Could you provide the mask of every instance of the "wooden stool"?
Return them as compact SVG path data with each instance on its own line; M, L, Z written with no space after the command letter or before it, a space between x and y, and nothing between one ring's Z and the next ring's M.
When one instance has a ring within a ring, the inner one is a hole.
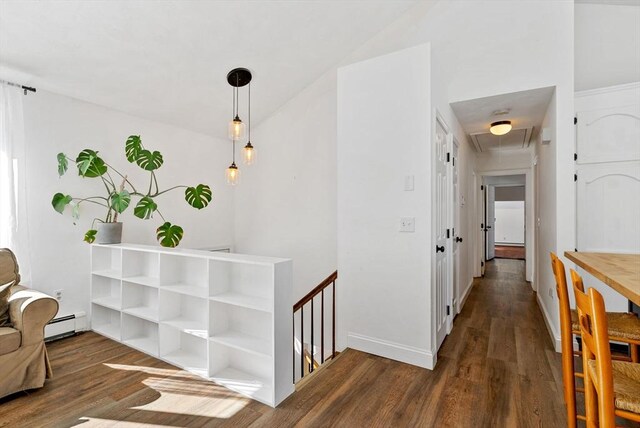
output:
M567 413L568 427L573 428L577 427L577 420L586 420L585 416L577 414L576 405L576 391L584 393L584 389L575 387L575 377L584 378L583 373L575 370L573 355L581 356L582 352L573 350L574 335L581 335L577 311L570 309L569 297L564 264L555 254L551 253L551 262L556 281L556 288L559 304L563 376L564 396ZM639 362L638 346L640 342L640 320L634 314L622 313L607 313L607 319L609 323L609 336L612 341L627 343L630 347L631 361ZM629 358L615 357L621 359L629 360Z
M586 420L588 428L599 426L604 428L615 427L615 420L616 416L635 421L640 423L640 364L620 361L611 361L610 338L608 333L607 318L603 297L596 289L590 288L588 294L584 293L584 289L581 277L575 271L571 270L574 291L577 305L579 325L583 342L583 358L585 394Z

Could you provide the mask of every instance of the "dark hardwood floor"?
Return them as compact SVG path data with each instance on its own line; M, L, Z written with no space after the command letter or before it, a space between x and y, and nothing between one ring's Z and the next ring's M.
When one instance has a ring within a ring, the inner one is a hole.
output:
M495 245L495 258L503 258L524 260L526 256L525 250L525 246L513 246L499 245Z
M487 266L485 278L476 280L461 314L456 317L453 330L439 351L437 369L430 371L352 350L346 350L331 364L317 373L303 387L275 409L244 398L212 383L200 379L165 363L93 333L89 333L52 343L49 347L55 377L41 389L19 394L0 400L0 426L15 427L119 426L128 427L196 427L215 426L252 427L324 426L357 427L524 427L532 426L557 427L567 426L562 398L560 355L555 353L531 288L524 280L524 262L515 260L496 260Z

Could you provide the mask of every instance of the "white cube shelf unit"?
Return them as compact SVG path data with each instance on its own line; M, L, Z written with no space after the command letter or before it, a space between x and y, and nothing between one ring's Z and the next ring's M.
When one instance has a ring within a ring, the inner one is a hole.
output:
M94 331L208 379L273 407L277 405L294 391L292 376L293 353L292 344L292 260L199 250L175 249L131 244L91 245L91 324Z

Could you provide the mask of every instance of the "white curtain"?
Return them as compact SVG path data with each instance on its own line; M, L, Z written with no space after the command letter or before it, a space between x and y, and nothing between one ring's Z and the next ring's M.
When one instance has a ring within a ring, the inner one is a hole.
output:
M25 156L26 152L24 135L23 112L23 99L24 95L21 89L0 82L0 248L9 248L15 253L19 263L23 286L31 283L30 255L28 243L29 237L27 223L26 200L26 165Z

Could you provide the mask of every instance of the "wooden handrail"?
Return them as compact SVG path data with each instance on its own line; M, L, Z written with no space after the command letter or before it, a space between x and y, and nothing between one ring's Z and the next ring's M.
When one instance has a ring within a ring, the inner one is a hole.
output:
M293 306L293 311L295 312L299 309L305 304L310 301L325 288L331 284L336 280L339 272L335 271L325 279L317 286L295 304Z
M325 360L324 307L324 299L325 289L332 285L331 317L332 321L331 329L332 337L331 345L332 349L331 355L327 358L333 359L336 355L335 346L335 310L336 306L335 301L335 284L339 273L336 271L331 274L301 299L293 305L293 329L295 333L295 316L296 312L300 311L300 342L301 346L300 361L300 379L302 379L305 375L314 371L319 366L313 358L313 352L315 348L314 309L314 298L320 294L321 325L320 364L324 364ZM304 306L310 303L310 317L311 331L310 352L304 349L305 344L304 339ZM295 361L295 342L296 340L294 332L293 345L293 356ZM293 373L293 378L294 384L296 379L295 370L295 364L294 362ZM305 356L308 352L311 361L305 361Z

